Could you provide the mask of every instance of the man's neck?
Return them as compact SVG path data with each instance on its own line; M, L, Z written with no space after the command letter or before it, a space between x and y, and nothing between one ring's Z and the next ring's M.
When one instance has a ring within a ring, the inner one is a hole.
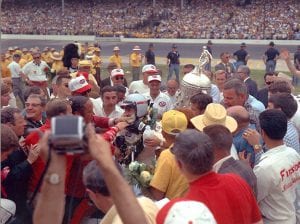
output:
M103 106L103 109L106 115L108 116L115 110L115 106L111 107L105 106Z
M159 96L160 92L157 93L159 94L154 93L156 94L152 94L150 91L150 95L153 100L154 100Z
M283 139L279 140L276 140L264 139L266 147L269 149L267 150L272 150L272 149L277 147L283 145L284 143Z

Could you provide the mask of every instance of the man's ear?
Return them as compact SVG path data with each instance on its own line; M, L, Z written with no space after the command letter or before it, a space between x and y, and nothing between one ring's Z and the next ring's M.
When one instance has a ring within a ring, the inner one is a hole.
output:
M96 197L95 193L91 190L87 188L86 187L86 191L91 200L95 199Z
M182 163L178 160L176 159L177 166L178 166L181 171L182 169Z

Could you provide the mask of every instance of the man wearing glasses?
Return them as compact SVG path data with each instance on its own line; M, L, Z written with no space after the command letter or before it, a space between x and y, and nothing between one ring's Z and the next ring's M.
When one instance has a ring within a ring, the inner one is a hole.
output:
M235 74L235 68L233 64L234 63L229 62L230 58L230 54L227 52L222 52L220 55L221 62L215 66L215 71L220 70L224 70L226 73L227 78L231 77L234 72Z
M41 53L37 51L32 52L33 61L28 62L23 68L23 72L26 76L26 83L30 86L37 86L42 88L46 94L48 97L49 95L47 88L48 86L47 80L48 81L47 73L49 73L50 69L46 62L41 60Z
M26 114L25 118L26 122L25 128L25 132L24 136L27 136L32 130L40 127L44 124L43 113L45 109L46 101L47 100L43 97L39 95L35 94L31 94L27 99L25 103L25 110Z

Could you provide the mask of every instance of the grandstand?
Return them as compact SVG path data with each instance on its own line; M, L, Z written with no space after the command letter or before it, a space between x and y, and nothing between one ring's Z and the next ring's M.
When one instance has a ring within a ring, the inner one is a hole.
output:
M287 40L300 38L299 26L300 16L300 1L292 0L283 1L279 0L230 0L226 1L214 0L201 1L197 0L165 0L159 1L151 0L129 1L113 0L108 1L102 0L91 0L87 1L79 0L52 0L48 1L42 0L3 0L1 7L1 32L7 34L39 34L44 35L48 34L59 35L95 35L101 37L107 37L120 36L142 38L186 38L209 39L276 39Z

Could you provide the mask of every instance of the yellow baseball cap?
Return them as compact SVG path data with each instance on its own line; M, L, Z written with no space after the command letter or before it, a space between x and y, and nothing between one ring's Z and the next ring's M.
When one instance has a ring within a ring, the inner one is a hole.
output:
M168 134L174 135L186 130L188 123L188 121L184 113L174 110L169 110L163 114L161 122L163 131Z

